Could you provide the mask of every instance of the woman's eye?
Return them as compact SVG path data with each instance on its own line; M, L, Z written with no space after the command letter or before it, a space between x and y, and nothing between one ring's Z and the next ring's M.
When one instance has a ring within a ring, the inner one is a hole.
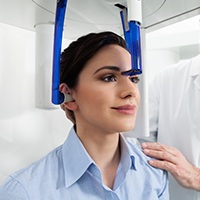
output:
M137 84L138 82L139 84L140 78L137 76L132 76L134 77L129 77L129 78L132 82Z
M104 81L108 82L112 82L116 81L116 77L113 75L109 75L101 79Z

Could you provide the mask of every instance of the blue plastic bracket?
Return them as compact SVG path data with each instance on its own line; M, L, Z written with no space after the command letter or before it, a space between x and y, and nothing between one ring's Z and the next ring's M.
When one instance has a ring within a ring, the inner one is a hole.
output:
M64 100L64 95L59 91L60 79L60 60L61 50L62 40L64 21L66 8L67 4L67 0L59 0L57 1L56 14L55 24L54 33L54 40L53 59L53 63L52 82L52 103L57 104L55 105L61 104Z
M124 33L125 40L127 45L127 49L128 49L131 55L132 63L132 69L122 73L125 75L131 75L142 74L142 64L141 47L140 28L140 23L136 21L132 21L128 22L127 17L128 11L126 7L121 7L120 5L121 10L120 13L122 25ZM117 6L119 7L118 4Z

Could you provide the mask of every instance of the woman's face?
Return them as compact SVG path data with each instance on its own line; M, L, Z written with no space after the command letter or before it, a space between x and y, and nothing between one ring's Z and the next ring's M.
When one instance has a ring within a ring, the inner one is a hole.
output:
M136 116L140 100L140 97L137 85L138 77L134 76L127 76L120 74L123 72L131 69L131 57L128 51L117 45L109 45L102 48L93 58L88 61L79 76L79 81L76 89L72 91L72 96L76 104L75 114L77 127L80 126L86 130L92 130L105 132L109 133L122 132L130 130L134 128Z

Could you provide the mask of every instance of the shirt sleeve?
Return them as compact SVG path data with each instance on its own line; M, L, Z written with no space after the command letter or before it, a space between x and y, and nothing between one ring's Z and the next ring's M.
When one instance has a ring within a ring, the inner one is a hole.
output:
M3 200L30 200L29 196L28 195L28 194L25 189L20 182L19 182L11 177L9 177L5 183L0 187L0 199Z
M163 173L163 179L162 184L163 182L162 187L163 189L159 196L159 200L169 200L169 191L168 182L169 184L168 177L168 173L169 172L165 171Z

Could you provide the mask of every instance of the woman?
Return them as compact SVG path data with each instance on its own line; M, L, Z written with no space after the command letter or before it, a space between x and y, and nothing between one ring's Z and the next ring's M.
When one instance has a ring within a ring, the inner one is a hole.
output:
M127 142L124 138L121 133L133 129L135 125L136 115L139 107L140 97L137 85L139 80L138 76L130 76L124 75L126 71L131 70L131 57L129 53L126 49L125 41L117 35L111 32L103 32L101 33L92 33L82 37L72 43L61 55L61 79L60 91L66 95L71 95L71 100L63 103L62 107L66 112L70 112L74 122L74 126L71 130L64 144L53 151L44 158L19 172L11 176L0 190L0 199L8 200L28 199L41 200L52 199L70 199L75 200L79 199L83 200L88 198L96 200L101 199L119 199L123 200L136 199L154 200L159 199L168 199L168 191L167 172L153 168L148 165L148 159L139 148Z

